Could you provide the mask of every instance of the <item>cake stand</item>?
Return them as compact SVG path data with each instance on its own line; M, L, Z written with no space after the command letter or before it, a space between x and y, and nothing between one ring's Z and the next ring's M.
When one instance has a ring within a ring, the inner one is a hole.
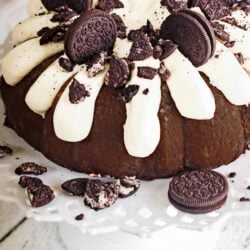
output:
M84 174L75 173L56 165L48 160L28 145L11 130L1 125L0 130L0 145L9 145L14 151L14 155L0 159L0 200L14 202L18 204L25 212L27 217L40 221L60 222L60 232L63 240L68 249L73 250L84 249L87 244L89 250L96 250L104 247L113 250L131 249L158 250L168 248L172 250L177 249L202 249L212 249L226 220L233 215L250 215L250 202L238 202L241 197L250 197L250 191L246 189L250 184L250 151L232 164L220 168L217 170L227 176L230 172L238 173L234 179L229 180L230 190L227 202L222 208L214 212L203 215L190 215L179 211L170 204L167 197L167 191L170 179L164 179L141 183L141 187L135 195L126 199L120 199L110 208L97 212L85 206L81 197L70 197L61 190L61 184L65 181L73 178L84 177ZM35 209L26 204L27 197L24 190L17 184L19 177L14 174L14 170L17 166L26 161L33 161L48 167L48 172L40 177L44 183L52 187L56 194L56 199L47 206ZM17 22L23 19L26 15L25 7L26 1L20 0L0 1L0 59L11 46L8 35ZM4 124L4 109L2 101L0 101L0 124ZM74 218L82 212L85 216L84 220L77 222Z

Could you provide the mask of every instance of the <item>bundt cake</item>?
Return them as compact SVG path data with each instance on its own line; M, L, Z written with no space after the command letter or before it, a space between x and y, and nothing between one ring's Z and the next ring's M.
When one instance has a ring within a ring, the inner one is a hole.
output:
M83 173L107 175L119 178L126 176L135 176L141 179L152 179L171 176L186 169L207 169L230 163L244 153L250 143L250 76L250 5L249 1L206 0L189 2L169 0L31 0L28 5L29 18L17 25L13 32L13 48L3 59L2 66L1 93L6 109L6 124L36 149L43 153L49 159L66 168Z

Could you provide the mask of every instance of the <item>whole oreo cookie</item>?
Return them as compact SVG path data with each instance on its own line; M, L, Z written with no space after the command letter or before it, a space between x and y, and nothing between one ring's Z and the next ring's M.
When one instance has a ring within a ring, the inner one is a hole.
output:
M115 22L109 14L104 12L100 10L93 10L93 9L82 13L82 14L71 26L68 31L66 35L65 42L65 50L68 56L73 62L81 64L85 62L93 56L103 51L110 52L114 45L116 39L116 35L117 29Z
M179 49L185 56L189 58L192 63L196 66L200 66L208 61L212 54L212 46L210 36L207 31L208 29L203 27L205 22L201 24L200 20L195 17L189 13L184 12L180 11L175 13L174 13L167 17L163 23L161 27L161 35L163 39L167 39L171 40L178 45ZM192 11L189 12L193 13Z
M168 194L170 202L176 207L181 210L185 212L197 214L210 212L221 207L225 202L227 198L228 188L228 184L226 178L220 174L214 171L206 170L200 171L192 171L184 173L178 176L174 177L170 183L169 190Z

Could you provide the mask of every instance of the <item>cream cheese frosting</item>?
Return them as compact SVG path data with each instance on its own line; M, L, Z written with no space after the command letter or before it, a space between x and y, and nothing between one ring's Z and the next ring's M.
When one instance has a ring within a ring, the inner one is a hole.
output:
M159 120L158 115L161 99L161 80L158 74L153 80L151 80L137 77L137 71L138 67L142 66L146 66L158 69L160 65L159 61L152 58L149 58L143 61L139 61L135 62L135 69L132 74L131 79L128 85L139 85L139 89L138 93L134 96L132 100L126 104L126 108L127 116L126 121L124 127L124 143L126 148L128 152L131 156L140 157L146 157L152 154L155 150L159 143L160 139L160 124ZM148 95L143 94L144 89L148 89Z
M52 105L54 100L60 89L66 81L76 73L80 68L80 66L75 66L72 72L68 72L59 65L59 58L49 66L38 78L28 91L25 99L26 103L31 110L36 113L44 116L45 114ZM64 54L63 58L67 58ZM44 98L40 98L41 95Z
M39 31L44 27L52 28L58 25L60 23L56 22L52 22L51 19L52 18L54 14L50 14L34 16L31 17L18 24L13 31L12 36L14 45L17 45L23 42L32 38L38 37L38 31Z
M186 57L182 55L178 48L174 53L165 59L164 62L167 68L171 74L167 81L168 86L172 97L175 103L177 108L182 116L193 119L201 120L205 120L213 118L215 110L215 101L213 95L211 91L205 82L200 75L198 71Z
M217 42L216 49L214 56L205 64L197 69L205 73L209 78L211 84L217 88L224 94L228 101L235 105L248 105L250 102L250 78L246 72L243 69L231 51L219 42Z
M37 66L46 59L64 50L64 43L49 43L42 46L40 44L40 38L35 38L22 43L14 48L3 58L2 65L2 69L4 78L6 82L10 85L14 86L20 81L30 72Z
M96 99L103 85L105 76L107 71L107 68L98 74L94 77L89 78L86 73L86 68L84 68L76 74L74 78L80 83L84 85L86 89L89 93L89 97L86 97L85 100L77 104L72 104L69 99L69 86L71 85L72 81L67 86L59 99L54 111L53 120L54 130L57 137L65 141L72 142L78 142L85 139L89 134L91 130L94 116L95 105Z

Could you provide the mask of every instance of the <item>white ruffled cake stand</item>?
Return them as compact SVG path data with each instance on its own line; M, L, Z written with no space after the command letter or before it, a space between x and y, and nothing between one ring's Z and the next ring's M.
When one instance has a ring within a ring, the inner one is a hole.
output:
M230 190L227 202L222 208L214 212L203 215L192 215L181 212L174 208L168 201L167 194L169 179L164 179L141 183L141 187L135 195L126 199L120 199L110 208L97 212L85 206L82 198L69 196L62 191L60 186L65 181L73 178L84 177L85 175L69 171L58 166L48 160L28 145L11 130L1 125L0 130L0 144L10 146L15 153L0 160L0 200L15 202L23 209L28 217L40 221L60 222L60 232L63 240L68 249L73 250L84 249L87 245L89 250L96 250L104 247L110 250L135 249L151 250L155 249L159 250L168 248L172 250L177 249L213 249L225 221L232 215L250 215L250 202L239 202L240 197L250 197L250 191L246 189L250 184L250 153L248 152L229 166L222 167L217 170L227 176L231 172L238 173L234 179L229 180ZM24 191L18 184L19 177L14 174L14 170L17 166L26 161L33 161L48 167L48 172L40 177L44 183L52 187L56 194L56 199L47 206L35 209L26 204L27 197ZM26 1L20 0L4 1L0 2L0 59L10 45L8 37L9 33L15 25L26 16L25 7ZM0 123L4 123L4 108L1 100L0 105ZM74 218L82 212L85 216L84 220L77 222Z

